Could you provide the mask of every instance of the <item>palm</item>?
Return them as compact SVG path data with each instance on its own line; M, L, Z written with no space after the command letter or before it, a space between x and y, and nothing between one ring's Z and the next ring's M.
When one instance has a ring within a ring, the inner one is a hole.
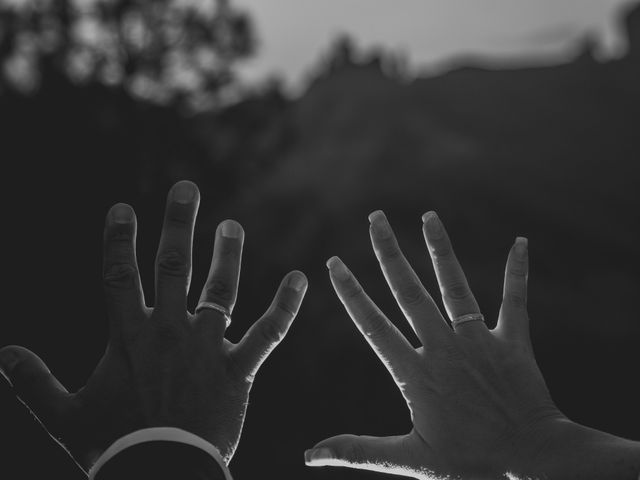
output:
M520 434L520 426L534 422L550 413L556 413L539 371L532 359L517 352L491 332L480 339L471 340L461 336L455 339L455 349L431 355L422 354L421 376L423 380L417 384L422 393L421 397L409 400L415 405L414 425L417 432L433 448L431 465L447 468L455 466L465 471L472 471L480 465L494 465L502 460L506 462L516 453L512 447Z
M21 347L4 347L0 353L0 368L13 384L20 397L36 414L50 433L64 444L78 462L87 470L105 449L121 436L139 429L162 426L177 427L197 435L217 447L225 461L230 461L238 444L252 380L261 364L285 335L298 309L306 290L307 280L301 272L292 272L285 277L268 311L249 330L237 345L225 340L226 318L220 311L204 308L192 315L187 311L186 301L191 273L191 244L199 196L196 186L188 182L180 182L173 188L169 199L156 262L156 304L153 309L145 307L135 254L135 216L131 208L122 204L115 206L108 216L105 231L105 253L104 276L110 336L106 352L84 387L72 395L53 377L43 362L33 353ZM200 299L231 312L236 300L244 232L237 222L225 221L217 229L211 268Z
M230 443L229 448L235 449L240 436L242 423L238 422L228 422L227 418L243 419L251 383L229 369L228 355L233 345L225 339L218 345L187 327L181 335L185 336L178 345L170 333L154 328L161 323L152 316L139 334L127 344L110 346L105 356L85 387L77 395L88 417L98 423L92 431L100 432L100 438L95 439L101 451L116 438L130 431L148 426L159 426L171 424L197 434L219 445ZM185 405L173 396L198 399ZM157 351L167 351L166 355L156 355ZM173 350L170 354L167 348L170 344ZM168 376L159 372L174 372Z
M490 332L483 322L473 321L459 324L453 332L402 254L384 215L380 212L370 216L372 243L386 279L398 303L423 345L416 350L369 298L346 266L336 256L328 262L333 285L352 319L388 369L402 392L411 412L413 428L409 434L383 438L342 435L322 441L306 454L308 465L341 465L424 478L453 474L471 478L494 478L504 473L515 457L530 454L519 450L519 439L548 419L562 416L551 400L542 376L535 362L528 335L528 319L525 307L527 266L526 251L514 248L510 253L506 272L504 299L497 328ZM437 217L432 214L425 220L425 235L449 316L453 320L472 314L476 319L479 309L451 247L448 237Z

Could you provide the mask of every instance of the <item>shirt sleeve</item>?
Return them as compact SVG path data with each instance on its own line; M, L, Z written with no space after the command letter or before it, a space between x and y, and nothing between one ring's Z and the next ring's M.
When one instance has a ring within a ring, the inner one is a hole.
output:
M199 468L199 472L192 477L196 479L205 478L210 479L233 480L230 472L216 447L202 438L196 435L181 429L170 427L158 427L139 430L122 437L112 444L98 459L89 472L89 480L105 480L117 477L107 471L117 469L120 477L124 468L134 478L142 478L139 472L130 471L139 469L145 461L147 465L146 471L159 467L165 460L171 468L185 468L179 478L190 478L186 472L190 469ZM207 465L198 465L193 458L194 452L200 459L204 458ZM180 459L184 459L185 465L180 465Z

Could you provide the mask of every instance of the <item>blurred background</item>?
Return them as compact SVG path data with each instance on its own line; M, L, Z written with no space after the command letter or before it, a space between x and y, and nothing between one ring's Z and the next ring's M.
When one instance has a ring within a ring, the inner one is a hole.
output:
M112 203L132 203L139 218L138 251L148 304L153 304L153 265L167 189L180 178L194 180L203 192L196 231L192 307L207 273L216 223L228 217L241 221L247 234L239 299L227 337L236 342L267 306L282 275L297 267L310 278L310 290L294 327L257 376L242 440L231 467L236 478L373 479L383 475L340 469L309 469L303 465L303 451L327 436L343 433L386 435L409 431L408 410L390 377L354 327L331 290L324 261L339 254L390 318L416 344L380 273L368 239L368 212L383 208L397 232L401 246L431 292L438 290L421 233L421 213L435 208L445 223L490 327L498 314L505 257L516 235L530 237L530 307L532 335L538 360L558 407L574 421L640 441L639 341L640 199L640 5L633 1L571 0L345 1L241 0L0 0L0 152L3 179L5 278L0 344L21 344L37 352L70 391L82 386L104 351L107 329L102 295L101 260L103 217ZM7 382L0 382L1 463L12 479L84 477L14 397Z

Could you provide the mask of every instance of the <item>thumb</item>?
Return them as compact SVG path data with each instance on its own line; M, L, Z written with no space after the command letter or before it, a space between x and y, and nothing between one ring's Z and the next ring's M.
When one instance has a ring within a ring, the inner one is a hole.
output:
M26 348L18 346L8 346L0 349L0 371L12 385L18 397L38 418L49 430L57 430L60 425L62 415L68 406L71 396L61 383L54 377L41 359L35 354Z
M417 467L411 465L410 459L412 452L410 447L411 443L408 435L380 437L349 435L345 434L336 436L322 441L312 448L305 452L305 463L309 466L335 466L355 468L385 473L391 473L405 475L411 475Z

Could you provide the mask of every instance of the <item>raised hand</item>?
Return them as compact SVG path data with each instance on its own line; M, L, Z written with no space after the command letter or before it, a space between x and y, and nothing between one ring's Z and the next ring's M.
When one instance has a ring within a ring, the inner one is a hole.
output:
M434 212L425 213L423 231L441 290L451 327L403 255L385 215L379 211L370 216L370 234L374 250L393 295L423 346L415 349L366 294L354 276L339 258L333 257L328 262L332 284L351 318L390 373L403 394L411 414L413 429L408 433L385 438L350 435L341 435L324 440L305 453L306 463L311 466L344 466L423 478L458 476L465 478L499 478L507 472L526 473L551 435L549 425L564 422L565 418L553 403L534 358L528 331L529 321L526 308L528 264L527 240L519 237L509 253L506 268L502 306L495 330L487 329L443 225Z
M258 368L287 332L299 308L307 287L307 280L301 272L294 271L285 276L269 309L248 331L237 345L224 338L225 330L236 300L244 235L242 227L236 221L226 220L217 227L212 262L207 282L202 291L200 307L194 315L187 311L187 297L191 274L192 237L200 196L195 184L183 180L170 190L156 262L155 282L156 298L154 309L145 306L135 253L136 218L131 206L116 204L107 215L104 239L104 280L110 336L106 352L84 388L70 394L51 374L41 359L25 348L12 346L0 349L0 369L13 385L18 396L37 416L52 436L60 441L83 468L88 469L100 453L118 438L137 429L160 426L178 427L200 436L218 448L227 464L232 457L239 441L250 389Z

